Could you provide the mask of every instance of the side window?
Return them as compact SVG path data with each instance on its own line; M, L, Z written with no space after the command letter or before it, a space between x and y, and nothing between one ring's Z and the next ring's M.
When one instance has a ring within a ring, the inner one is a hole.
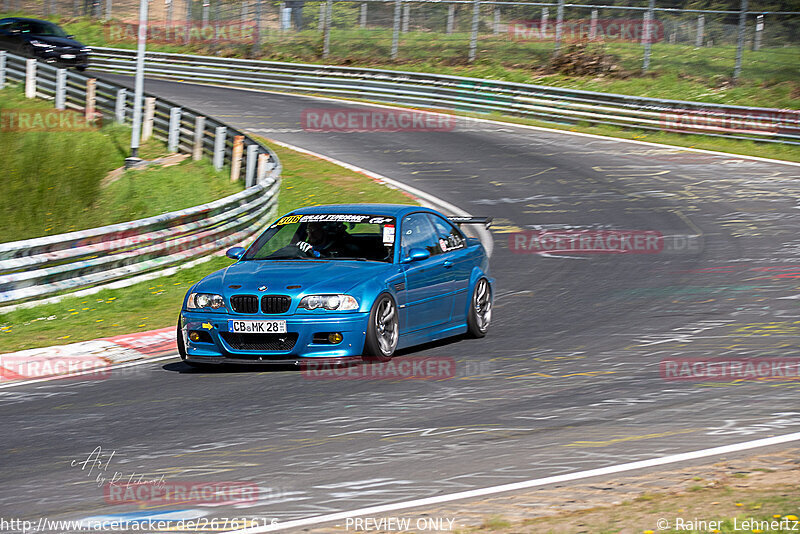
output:
M420 248L429 251L432 256L443 252L440 248L433 228L426 214L422 213L416 213L404 217L402 223L402 233L401 240L402 254L408 254L409 250L413 248Z
M450 222L436 215L429 215L436 232L437 243L441 252L448 252L466 247L466 241L462 233Z

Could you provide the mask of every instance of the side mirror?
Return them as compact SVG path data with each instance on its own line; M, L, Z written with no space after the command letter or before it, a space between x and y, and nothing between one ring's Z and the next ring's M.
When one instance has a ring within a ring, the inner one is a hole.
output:
M409 252L407 257L402 261L405 263L409 263L423 260L428 259L431 255L429 251L424 249L418 248L412 248Z
M243 256L246 251L246 249L242 247L234 247L226 250L226 256L231 259L238 260Z

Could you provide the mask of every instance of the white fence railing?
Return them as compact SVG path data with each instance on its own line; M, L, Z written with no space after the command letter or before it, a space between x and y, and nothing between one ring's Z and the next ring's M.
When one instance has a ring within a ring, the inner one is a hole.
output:
M175 266L241 242L259 232L275 213L281 174L280 161L270 149L243 133L217 120L161 99L157 99L153 105L152 134L168 143L171 150L192 153L196 159L208 154L219 169L235 157L242 158L231 168L243 167L246 189L234 195L203 205L135 221L57 235L0 244L0 305L46 297L62 291L98 285ZM125 88L69 70L61 69L0 51L0 85L11 82L26 83L27 95L54 99L57 107L97 113L117 121L124 121L132 115L133 95Z
M492 113L527 117L544 121L575 124L603 124L635 129L664 131L789 144L800 144L800 111L723 105L699 102L668 100L454 76L387 70L249 60L152 52L147 52L146 69L147 76L237 87L299 92L361 99L370 101L467 112ZM135 68L135 50L94 47L91 69L132 75Z

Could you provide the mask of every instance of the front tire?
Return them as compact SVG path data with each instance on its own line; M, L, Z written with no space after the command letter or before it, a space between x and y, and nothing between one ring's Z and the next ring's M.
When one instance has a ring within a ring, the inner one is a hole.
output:
M207 370L211 369L213 364L210 365L202 363L186 361L187 355L184 337L181 326L181 320L179 317L176 331L177 341L177 349L182 361L187 365L193 368Z
M176 333L177 349L182 361L185 361L187 356L184 338L181 326L181 321L180 316L178 319Z
M487 334L492 315L492 290L487 278L480 278L475 284L467 316L467 331L470 336L474 338L482 338Z
M383 293L375 301L370 312L365 342L364 359L371 361L384 362L390 361L398 344L399 336L399 323L396 303L389 294Z

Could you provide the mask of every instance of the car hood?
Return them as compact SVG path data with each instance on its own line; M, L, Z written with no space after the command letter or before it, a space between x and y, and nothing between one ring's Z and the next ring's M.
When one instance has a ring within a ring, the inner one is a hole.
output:
M280 294L294 297L304 295L319 293L346 293L365 280L385 275L395 267L390 263L336 260L327 261L317 260L284 261L280 260L249 260L238 262L203 279L197 286L196 291L220 293L226 297L236 294L249 293ZM258 290L265 285L266 289Z
M54 46L61 47L83 48L85 46L83 44L77 41L72 39L53 36L45 36L30 34L29 33L28 40L36 40L41 41Z

